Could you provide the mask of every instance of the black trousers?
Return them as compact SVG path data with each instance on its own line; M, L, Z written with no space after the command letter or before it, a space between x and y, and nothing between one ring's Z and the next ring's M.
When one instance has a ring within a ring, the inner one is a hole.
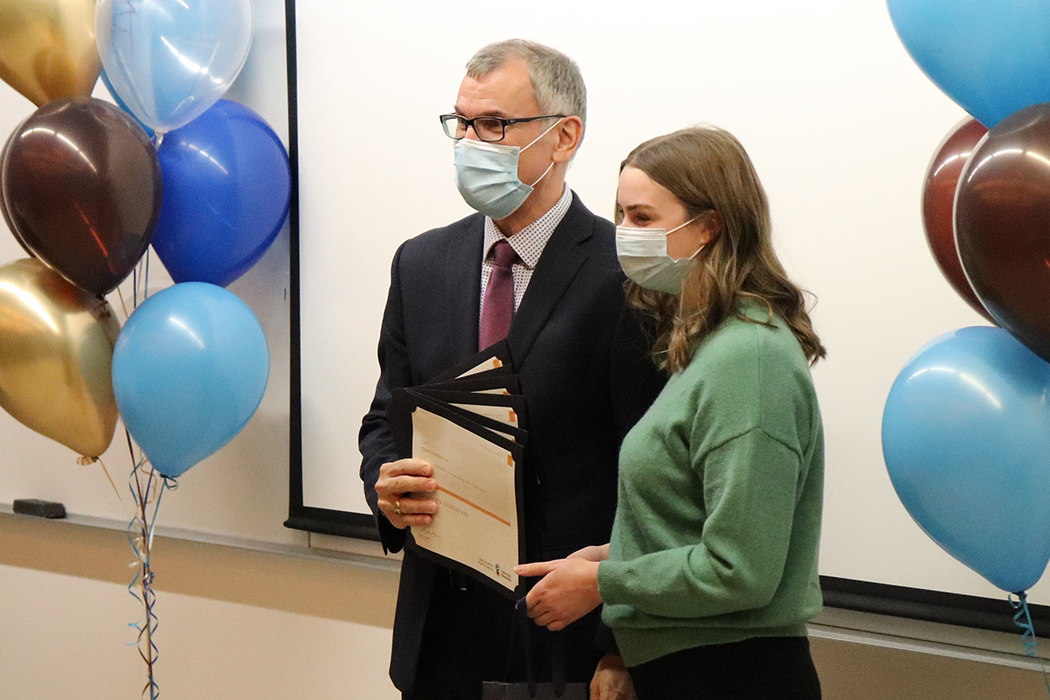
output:
M532 676L539 682L552 681L552 634L515 612L514 601L471 579L442 570L437 577L423 634L414 692L402 695L404 700L481 700L483 681L527 682L529 674L526 664L526 656L532 660ZM567 682L589 682L602 652L592 645L598 612L558 633L563 637L562 649ZM527 655L525 649L526 638L530 648Z
M821 700L820 683L811 657L808 639L803 637L754 638L737 643L697 647L670 654L630 669L639 700Z

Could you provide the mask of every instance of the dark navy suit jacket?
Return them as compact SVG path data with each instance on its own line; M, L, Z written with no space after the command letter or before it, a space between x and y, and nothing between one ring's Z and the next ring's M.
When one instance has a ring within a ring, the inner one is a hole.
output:
M574 193L570 209L547 243L506 337L526 402L529 436L524 466L526 551L529 562L560 558L585 546L608 543L616 505L618 449L624 435L649 406L665 381L649 358L649 341L635 314L626 307L623 292L624 277L616 258L614 225L592 214ZM381 464L398 458L386 420L385 409L393 388L421 384L477 352L484 217L477 213L445 227L432 230L403 243L395 255L379 344L381 374L373 402L359 433L366 498L375 515L385 550L398 552L405 543L405 532L394 528L378 510L374 487ZM391 677L398 688L411 695L420 657L428 652L420 644L436 575L445 571L407 550L403 562L394 630ZM598 623L597 614L575 623L575 643L590 644Z

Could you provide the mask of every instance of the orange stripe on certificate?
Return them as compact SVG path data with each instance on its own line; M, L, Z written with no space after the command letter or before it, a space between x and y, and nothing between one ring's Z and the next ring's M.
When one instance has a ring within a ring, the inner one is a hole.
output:
M502 518L453 492L450 491L442 487L438 486L437 490L447 494L459 500L477 510L487 515L509 527L512 526L510 522Z

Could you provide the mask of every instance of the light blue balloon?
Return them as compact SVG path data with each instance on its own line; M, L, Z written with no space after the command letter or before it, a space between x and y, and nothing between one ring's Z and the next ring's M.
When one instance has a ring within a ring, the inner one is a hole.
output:
M1003 590L1016 593L1030 589L1041 577L1050 558L1050 366L1001 328L973 327L942 335L921 349L908 363L893 384L885 407L882 428L883 451L890 478L902 503L921 528L946 551Z
M114 0L99 0L95 17L96 37L100 58L110 85L131 113L150 128L162 133L178 128L203 113L223 95L243 68L251 44L252 32L252 8L249 0Z
M155 132L150 127L139 120L123 101L112 85L104 69L101 69L99 77L116 104L125 112L132 116L143 129L151 140L155 138Z
M888 0L889 11L898 35L912 57L932 81L952 99L988 128L1019 109L1050 100L1050 4L1044 0Z
M269 369L269 352L263 331L253 312L234 294L208 283L188 282L172 286L148 298L127 320L114 347L112 368L114 395L125 425L157 471L166 477L177 477L230 441L244 427L259 405L266 387Z

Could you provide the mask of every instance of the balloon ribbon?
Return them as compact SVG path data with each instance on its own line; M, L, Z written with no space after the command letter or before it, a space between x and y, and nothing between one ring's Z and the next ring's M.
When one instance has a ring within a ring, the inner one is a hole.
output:
M133 467L128 483L134 506L134 512L127 528L127 536L137 560L128 565L136 571L128 589L129 593L144 606L144 619L128 624L138 632L135 644L147 667L148 680L142 691L142 697L157 700L159 696L159 688L154 673L159 654L154 638L158 625L158 619L154 611L156 597L152 587L154 574L151 563L152 542L161 499L165 490L174 490L178 485L175 479L165 477L155 472L144 454L136 459L135 446L126 428L125 433ZM149 266L149 250L132 270L132 312L148 298ZM117 291L126 319L130 316L122 289L118 286ZM103 464L107 477L113 482Z
M1027 602L1025 591L1008 595L1008 600L1015 611L1014 618L1015 624L1023 630L1022 641L1025 647L1026 656L1035 658L1037 647L1037 638ZM1044 681L1049 697L1050 695L1050 681L1044 664L1040 662L1040 667L1043 673Z
M135 504L136 512L127 529L129 542L136 556L136 561L128 565L136 570L134 577L128 587L129 593L144 606L144 620L128 625L139 631L136 643L140 654L147 666L148 681L142 692L142 697L151 700L159 699L159 687L154 677L154 670L159 654L154 638L158 625L158 620L154 611L155 595L152 586L154 575L151 564L152 542L161 499L165 490L175 490L178 481L161 475L154 471L145 456L135 461L130 435L128 441L134 464L128 484Z

